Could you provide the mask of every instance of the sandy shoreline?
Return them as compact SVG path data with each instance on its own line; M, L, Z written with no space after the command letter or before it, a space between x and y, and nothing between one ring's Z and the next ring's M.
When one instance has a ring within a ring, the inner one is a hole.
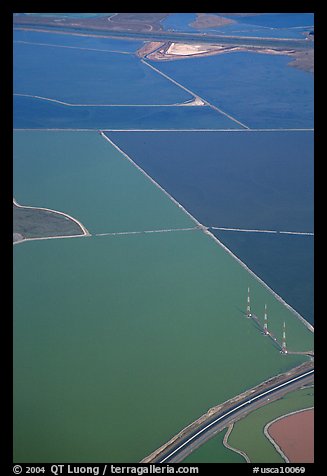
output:
M234 46L217 44L197 43L165 42L167 43L158 46L153 43L148 45L147 52L148 50L147 57L152 60L163 61L180 59L184 59L189 57L214 55L238 51L239 52L245 52L245 51L265 54L278 55L294 55L296 50L292 49L272 48L256 46Z
M149 42L146 48L143 46L141 50L145 52L144 56L153 61L171 61L197 57L202 57L235 52L249 52L273 55L284 55L289 56L292 61L289 64L289 66L312 72L314 71L314 55L313 50L304 50L286 49L281 46L275 48L260 46L242 46L202 43L172 42L167 42L163 43L155 42Z

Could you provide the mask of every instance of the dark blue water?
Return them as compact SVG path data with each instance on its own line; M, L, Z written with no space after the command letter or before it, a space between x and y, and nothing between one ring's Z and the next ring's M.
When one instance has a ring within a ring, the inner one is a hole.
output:
M313 267L314 253L314 236L308 236L277 234L249 233L211 230L221 241L238 256L273 289L304 317L310 322L314 323L314 271Z
M210 102L250 127L255 128L313 128L313 74L288 66L291 60L289 57L245 52L235 52L220 55L198 58L192 58L181 61L155 63L156 67Z
M243 132L181 132L125 133L115 132L107 134L166 189L205 225L212 226L310 232L313 230L313 132Z
M236 128L240 126L207 106L199 107L181 107L175 106L143 107L81 107L67 106L56 103L28 97L14 96L14 128L58 128L62 129L66 128L107 129L186 129L203 128Z
M251 132L201 132L127 133L111 132L106 134L202 223L208 226L270 230L311 232L313 228L313 132ZM312 249L303 245L311 241L306 237L289 236L273 239L270 235L236 233L226 235L233 250L251 268L256 265L255 269L263 280L267 282L308 319L312 317ZM306 269L295 286L291 278L302 269ZM260 240L263 245L258 253L262 255L257 264L255 252ZM296 244L292 256L289 252L293 237ZM279 261L276 272L273 268L276 255Z
M191 95L146 66L137 58L132 55L84 50L15 43L14 48L14 92L41 96L76 104L172 104L192 99Z
M130 39L124 40L125 39L104 38L93 36L72 35L71 33L61 33L61 34L22 30L15 29L13 37L15 41L22 41L40 43L45 43L63 46L73 46L83 48L87 48L104 49L117 51L136 52L144 43L143 41Z

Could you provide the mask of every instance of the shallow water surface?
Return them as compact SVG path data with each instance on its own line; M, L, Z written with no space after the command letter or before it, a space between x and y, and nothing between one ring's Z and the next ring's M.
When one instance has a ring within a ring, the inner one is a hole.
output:
M14 128L29 128L46 129L50 128L71 129L129 129L210 129L214 128L223 129L233 129L241 127L237 123L207 106L160 106L156 107L146 106L84 106L78 107L65 105L42 99L22 96L14 96Z
M247 287L251 287L254 312L261 318L265 301L273 318L272 329L280 340L283 319L287 324L290 348L304 350L312 347L312 335L291 312L284 307L226 252L200 231L142 235L61 239L24 243L15 246L14 273L14 460L30 462L137 462L161 445L182 428L213 406L277 373L284 371L303 361L303 356L283 356L270 340L263 337L252 321L244 317ZM228 370L222 365L228 353Z
M35 45L23 43L14 43L14 92L19 93L40 96L75 104L173 104L193 99L192 95L188 93L154 71L133 55L83 49L61 48L54 46Z
M199 58L189 58L182 61L159 62L153 63L156 67L200 96L251 128L313 128L313 77L311 73L288 66L292 58L282 55L272 55L247 52L232 52L218 55Z
M67 213L80 221L92 233L100 233L149 230L164 228L180 228L194 226L194 222L177 207L118 151L97 132L16 131L14 135L14 195L19 204L34 206L40 206Z

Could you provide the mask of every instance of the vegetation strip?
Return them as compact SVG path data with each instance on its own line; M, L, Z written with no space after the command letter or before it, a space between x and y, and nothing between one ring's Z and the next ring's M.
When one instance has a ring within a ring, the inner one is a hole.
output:
M41 210L50 212L61 215L77 224L81 229L83 234L79 235L63 235L53 236L24 238L23 240L18 240L14 242L14 244L19 243L23 241L40 240L44 239L67 238L77 237L84 236L90 236L89 232L83 224L76 219L66 213L51 209L42 207L25 206L21 205L13 198L13 203L17 208Z

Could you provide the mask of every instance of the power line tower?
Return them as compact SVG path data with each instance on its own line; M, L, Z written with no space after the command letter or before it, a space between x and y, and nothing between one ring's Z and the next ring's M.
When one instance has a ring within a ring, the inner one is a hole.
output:
M267 306L265 303L264 323L264 335L269 335L268 327L267 310Z
M250 288L248 287L247 304L246 315L249 319L250 318L252 317L250 303Z
M288 350L287 352L286 341L286 329L285 322L284 320L283 326L282 343L282 348L281 352L285 354L287 354Z

